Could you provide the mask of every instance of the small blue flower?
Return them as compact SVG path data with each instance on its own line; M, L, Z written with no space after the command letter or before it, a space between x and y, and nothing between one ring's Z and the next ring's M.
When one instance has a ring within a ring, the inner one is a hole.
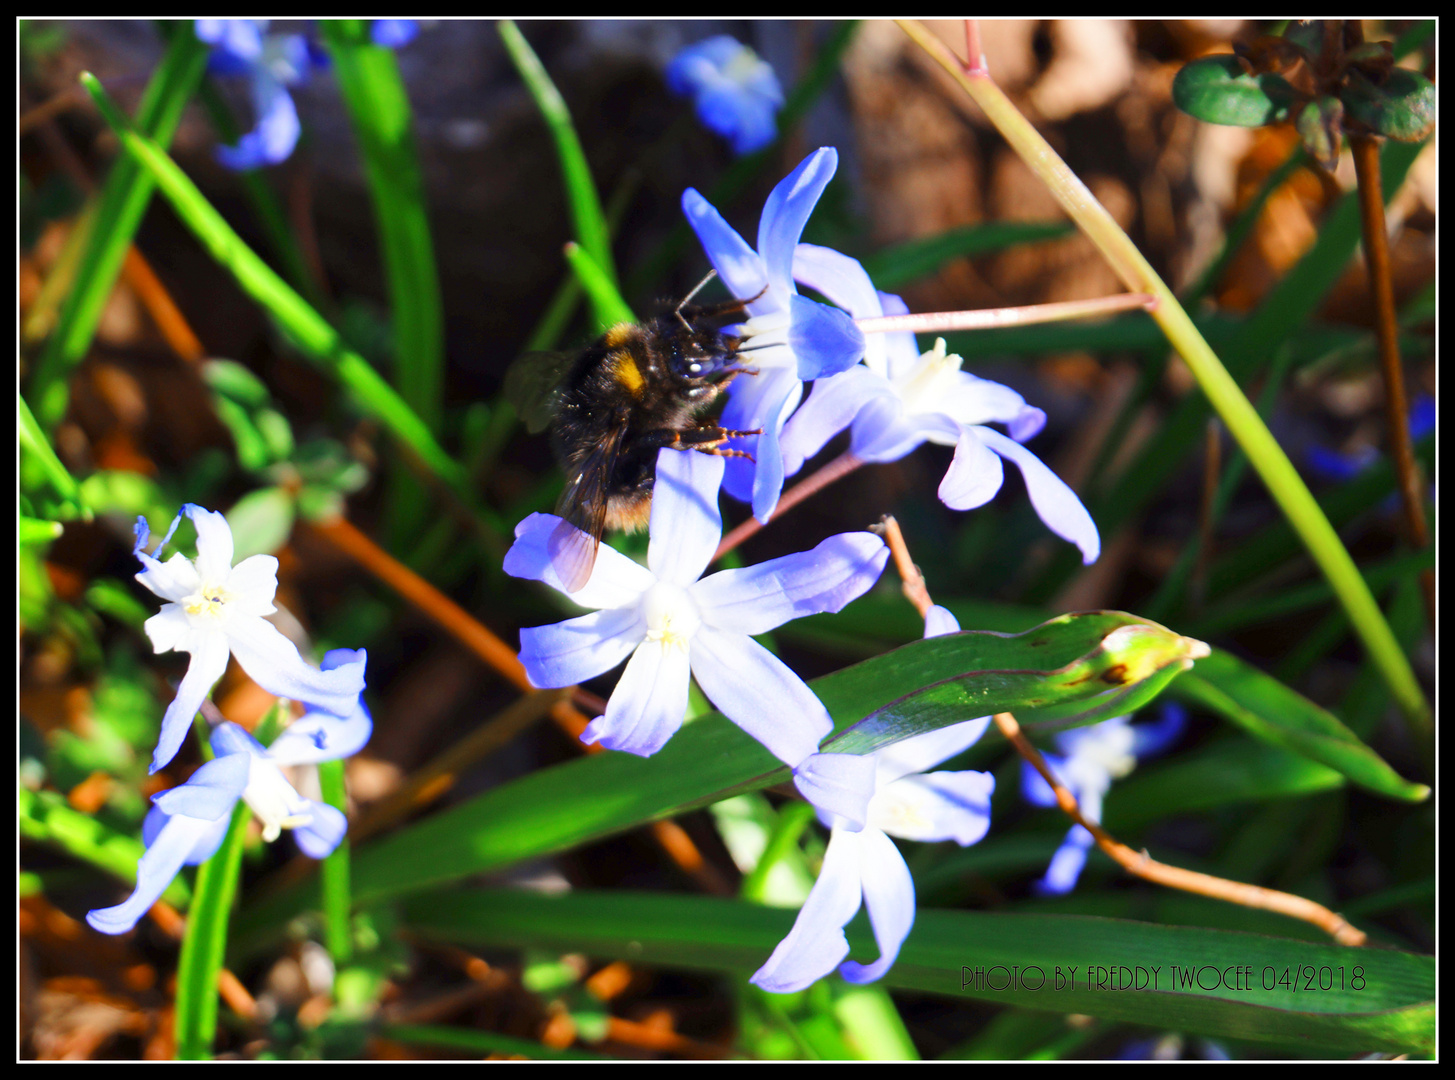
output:
M784 478L778 435L802 395L802 381L821 378L849 369L864 353L865 337L846 312L799 296L795 284L795 257L803 227L837 167L837 152L829 146L813 152L771 192L763 208L756 252L694 188L684 191L683 208L707 255L732 295L747 302L748 321L731 331L743 338L741 357L757 375L737 378L728 389L729 399L720 422L729 429L763 432L740 442L755 457L755 465L742 458L730 459L724 485L730 495L751 503L755 517L766 524L776 506ZM837 302L836 280L811 283ZM868 279L859 265L841 254L838 258Z
M1186 721L1186 711L1175 702L1164 703L1160 720L1133 728L1127 715L1056 734L1055 739L1064 756L1047 753L1042 755L1056 776L1075 796L1080 812L1087 821L1100 823L1103 800L1113 781L1129 774L1140 760L1163 752L1179 737ZM1038 893L1061 895L1074 889L1094 841L1090 832L1078 824L1072 826L1053 858L1044 877L1033 886ZM1054 807L1058 804L1049 783L1027 762L1023 762L1022 791L1027 800L1038 806Z
M1003 458L1019 467L1034 509L1050 530L1079 547L1085 564L1095 561L1100 551L1099 533L1091 517L1074 492L1022 443L1040 432L1046 415L1009 388L961 370L961 357L946 353L943 339L937 339L935 348L921 355L911 333L869 334L863 363L814 384L811 396L786 425L780 442L784 475L792 475L844 427L851 429L851 451L866 462L895 462L926 442L955 446L955 456L940 485L939 498L953 510L975 509L992 499L1003 484ZM908 313L900 297L875 292L866 277L854 294L841 301L855 319ZM814 286L828 260L824 250L801 244L795 266L800 281ZM1007 425L1009 437L986 425L993 422Z
M977 842L987 833L994 776L980 772L923 772L963 751L982 736L991 719L983 717L901 740L869 755L814 754L794 769L795 784L832 832L820 873L790 932L750 981L769 992L786 993L801 990L836 969L850 983L877 981L892 966L914 922L915 898L912 875L890 836L926 842L952 840L964 847ZM866 906L881 956L869 965L844 960L850 950L843 930L862 904ZM960 630L949 611L935 606L926 617L926 637Z
M265 34L269 20L223 19L197 19L195 26L198 38L214 47L209 59L209 70L218 75L242 75L248 78L257 124L240 138L235 146L216 147L217 160L231 169L242 170L280 163L293 153L301 128L296 108L286 87L304 83L312 66L318 66L317 57L302 34Z
M146 849L137 866L137 886L122 904L89 912L86 921L98 931L115 935L129 931L161 896L183 865L196 865L210 858L221 844L238 800L244 800L263 823L263 840L276 840L283 829L291 829L303 853L318 860L333 852L346 831L346 820L336 808L302 797L286 780L279 766L311 764L352 756L368 742L373 722L358 696L343 717L310 710L265 749L244 728L226 721L211 734L215 758L199 767L186 783L156 795L142 829ZM364 665L364 651L334 650L324 658L324 670Z
M391 48L398 48L410 43L419 34L419 22L413 19L377 19L372 22L370 33L374 44Z
M363 688L364 659L320 671L304 662L295 645L263 617L275 611L277 559L269 555L254 555L233 566L233 537L224 515L186 503L152 555L143 550L150 537L145 518L136 521L134 553L144 566L135 579L168 603L144 625L156 652L179 651L191 653L189 666L162 720L160 735L150 771L155 772L173 759L205 697L226 669L229 655L235 656L251 678L269 692L339 714L349 711ZM175 552L165 563L158 558L185 514L197 530L197 557L194 562Z
M745 568L725 570L699 580L722 536L718 496L724 458L665 448L658 454L646 567L603 545L587 582L569 597L596 612L556 624L522 629L520 658L535 687L565 687L595 677L628 660L605 711L581 735L584 741L645 756L656 753L680 727L686 714L689 673L720 711L787 764L795 765L811 754L833 725L828 712L801 678L751 637L799 616L836 611L874 585L888 559L888 548L870 532L831 536L813 550ZM551 514L533 514L519 525L503 567L513 576L538 580L566 593L550 551L550 537L562 520Z
M727 35L719 35L686 46L669 63L666 73L669 88L678 95L692 98L699 118L707 128L729 140L735 153L742 155L761 149L776 138L776 115L785 103L782 88L771 66L750 48Z
M1306 450L1305 460L1309 470L1322 479L1338 482L1351 480L1377 462L1382 454L1374 447L1366 446L1347 454L1315 443ZM1434 398L1420 393L1409 409L1409 435L1412 442L1422 438L1435 428L1437 411Z

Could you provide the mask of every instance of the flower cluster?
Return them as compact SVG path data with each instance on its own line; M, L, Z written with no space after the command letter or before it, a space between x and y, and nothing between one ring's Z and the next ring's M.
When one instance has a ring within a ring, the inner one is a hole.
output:
M521 522L504 564L508 574L549 584L592 612L560 623L521 630L521 659L533 685L563 688L626 665L603 713L586 728L583 740L645 756L658 751L683 723L691 677L720 711L794 770L795 785L832 831L822 871L792 930L752 981L777 993L798 989L838 968L852 982L876 980L892 965L914 919L914 886L891 836L974 844L986 833L993 777L979 772L924 772L976 742L989 723L984 717L913 737L862 756L817 752L834 723L808 685L752 637L800 616L835 611L873 586L889 557L884 543L872 533L842 533L806 552L702 577L720 538L719 486L750 505L758 521L770 520L787 477L840 430L850 428L854 452L867 461L894 461L927 440L956 446L955 459L939 491L946 504L962 510L985 504L1002 485L1002 458L1019 466L1042 521L1093 560L1100 549L1096 528L1079 499L1020 443L1039 432L1046 417L1010 389L967 374L940 343L922 355L909 334L865 336L854 320L904 311L900 299L878 293L858 262L830 249L799 243L805 224L837 167L836 151L825 147L808 156L767 198L754 248L694 189L683 193L683 210L729 292L744 301L746 320L723 331L740 338L738 354L752 377L733 380L720 423L730 430L758 432L734 439L737 457L668 448L658 454L646 567L604 546L585 584L569 589L553 554L552 536L565 526L558 516L538 513ZM872 965L850 963L843 928L862 904L867 906L881 955ZM934 607L927 616L926 636L959 631L948 611ZM798 294L800 282L832 302L824 305ZM798 413L805 380L815 383L812 395Z
M302 131L296 107L288 88L305 84L312 69L327 66L327 57L306 34L268 34L269 19L196 19L195 31L199 39L212 47L207 67L213 74L246 78L256 118L255 127L241 136L235 146L218 146L215 152L219 161L231 169L242 170L280 163L290 157ZM382 19L373 21L370 35L375 44L396 47L409 43L419 31L416 20Z
M1127 776L1141 759L1163 752L1179 737L1187 719L1184 709L1175 703L1165 704L1158 722L1133 727L1128 716L1116 717L1086 727L1071 729L1054 736L1061 754L1044 753L1043 757L1056 776L1074 795L1083 819L1100 824L1103 800L1114 780ZM1077 823L1071 827L1044 875L1033 887L1040 893L1059 895L1074 889L1095 839L1087 829ZM1022 774L1022 791L1026 799L1037 806L1057 807L1056 794L1037 770L1025 761Z
M677 95L691 98L699 119L707 128L729 140L735 154L748 154L767 146L777 136L776 115L785 103L782 88L771 66L750 48L727 35L719 35L685 46L669 63L666 72L667 85Z
M154 773L174 758L197 711L233 655L256 682L271 693L303 702L306 712L266 748L235 723L223 722L212 731L211 744L215 757L196 770L186 783L156 795L142 830L147 849L138 864L136 890L120 905L90 912L86 919L95 929L112 934L129 931L165 890L182 866L203 862L218 850L237 801L245 801L264 825L264 840L274 841L283 829L293 830L302 851L317 859L332 853L347 827L339 810L298 795L282 774L281 766L314 764L350 756L367 744L373 724L361 698L367 657L363 650L334 649L316 669L303 660L296 647L262 616L274 611L277 559L256 554L233 566L233 537L224 516L187 503L153 553L143 551L150 534L144 518L137 521L135 553L144 566L136 579L167 602L144 626L157 652L176 650L191 653L190 665L164 718L151 769ZM163 563L159 557L185 515L197 530L197 559L175 553Z

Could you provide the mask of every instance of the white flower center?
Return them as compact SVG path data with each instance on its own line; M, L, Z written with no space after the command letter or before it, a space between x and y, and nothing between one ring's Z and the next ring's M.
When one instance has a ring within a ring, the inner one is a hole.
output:
M911 784L897 782L876 793L869 803L866 823L890 835L905 837L914 837L928 833L932 825L932 821L925 811L924 799L914 797L921 793Z
M253 756L249 768L248 782L242 797L263 824L263 840L270 843L278 838L282 829L304 826L312 822L312 814L309 805L287 781L275 763L263 757Z
M199 586L197 591L183 598L181 603L186 614L193 618L209 618L220 621L226 614L226 608L233 598L232 594L223 586L214 582L203 581Z
M762 77L761 70L769 65L752 50L745 47L736 52L722 69L723 77L744 87Z
M744 345L740 348L741 362L750 364L761 371L780 368L797 369L797 357L788 344L788 334L791 324L791 315L786 305L782 309L755 316L739 326L739 336Z
M659 642L663 647L677 647L686 650L691 639L703 622L698 608L685 589L671 582L659 581L646 592L641 609L647 625L646 641Z
M905 375L895 380L895 388L904 402L905 412L909 415L943 412L948 398L955 385L953 376L960 371L962 359L958 354L946 354L946 344L943 338L937 338L933 349L924 353Z

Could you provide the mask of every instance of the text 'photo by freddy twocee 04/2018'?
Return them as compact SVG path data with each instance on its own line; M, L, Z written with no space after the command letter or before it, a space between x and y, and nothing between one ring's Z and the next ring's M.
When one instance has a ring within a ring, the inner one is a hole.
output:
M434 1061L1435 1060L1435 521L1436 21L1400 19L1057 20L19 19L18 440L18 1057L29 1060Z

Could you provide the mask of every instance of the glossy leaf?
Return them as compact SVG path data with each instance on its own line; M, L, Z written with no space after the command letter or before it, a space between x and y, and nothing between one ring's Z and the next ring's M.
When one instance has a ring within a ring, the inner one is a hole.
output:
M1316 1052L1384 1050L1430 1052L1434 1043L1434 959L1402 952L1338 946L1236 932L1070 915L1013 914L921 909L896 964L884 978L885 987L938 994L1260 1042L1300 1042ZM403 922L420 938L473 947L544 947L681 968L746 974L756 968L791 925L795 913L718 898L644 893L579 891L551 898L531 891L475 890L429 893L406 902ZM854 956L871 957L875 948L862 918L849 927ZM1075 983L1056 987L1055 975L1075 966ZM1118 981L1142 973L1147 988L1122 987ZM1088 971L1100 967L1098 988L1088 987ZM1023 985L1010 985L1014 970L1027 977Z
M1380 757L1333 715L1267 674L1221 650L1214 650L1211 656L1199 662L1196 671L1183 673L1172 686L1174 696L1217 713L1256 737L1333 768L1360 786L1398 800L1420 801L1429 796L1429 787L1403 779Z
M713 712L688 724L658 753L648 759L620 753L605 753L540 770L355 851L353 886L360 903L401 895L574 846L634 826L788 780L789 770L737 727ZM810 683L845 738L839 752L862 752L913 733L1000 711L1014 711L1028 727L1051 717L1061 726L1100 719L1106 709L1125 708L1125 693L1138 685L1126 680L1139 675L1152 687L1181 671L1189 649L1176 634L1123 612L1094 612L1062 616L1016 636L974 631L921 640ZM310 901L295 889L271 903L254 903L242 917L246 933L271 933Z
M1352 71L1340 96L1350 117L1378 134L1402 141L1421 141L1433 131L1437 116L1437 95L1434 85L1420 73L1397 67L1391 70L1382 83L1377 84L1356 71Z
M1297 93L1283 77L1272 73L1248 74L1237 58L1230 55L1217 55L1200 58L1185 65L1174 78L1172 92L1174 102L1180 109L1201 120L1214 124L1253 127L1264 126L1286 120Z

